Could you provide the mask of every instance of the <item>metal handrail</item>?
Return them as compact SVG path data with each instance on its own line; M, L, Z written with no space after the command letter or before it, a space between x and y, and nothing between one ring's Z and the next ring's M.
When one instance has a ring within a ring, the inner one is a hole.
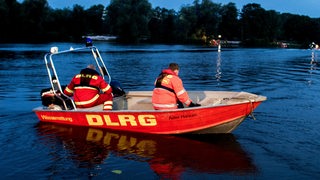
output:
M73 111L77 109L73 99L65 94L64 93L61 87L60 81L54 65L53 58L51 58L55 55L68 53L77 51L86 50L91 50L93 56L95 60L97 67L98 67L103 78L107 75L109 79L109 84L111 81L111 77L103 60L98 49L94 46L88 46L90 47L75 48L71 48L68 50L61 51L59 52L57 47L52 47L50 51L50 52L45 54L44 59L46 66L47 71L51 86L53 90L54 95L62 101L65 109L68 109L68 107L65 99L60 96L62 95L68 99L72 104L73 108ZM57 92L61 92L58 95Z

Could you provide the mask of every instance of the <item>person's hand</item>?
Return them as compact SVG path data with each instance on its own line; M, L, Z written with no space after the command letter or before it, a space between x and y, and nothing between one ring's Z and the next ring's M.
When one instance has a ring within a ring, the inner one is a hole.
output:
M197 107L202 106L200 104L191 102L189 106L190 107Z

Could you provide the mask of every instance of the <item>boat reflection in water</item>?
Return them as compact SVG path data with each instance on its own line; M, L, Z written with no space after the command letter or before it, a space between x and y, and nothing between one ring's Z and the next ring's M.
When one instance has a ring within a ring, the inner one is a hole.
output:
M70 158L75 161L83 168L89 168L102 163L111 154L118 156L131 161L147 162L152 170L159 176L163 178L178 178L183 172L188 171L195 174L200 173L206 173L221 174L225 173L237 175L246 175L258 172L256 168L249 157L232 134L188 135L181 136L158 135L134 133L123 132L87 127L70 126L47 123L40 122L37 126L39 133L41 142L50 147L59 145L68 151Z

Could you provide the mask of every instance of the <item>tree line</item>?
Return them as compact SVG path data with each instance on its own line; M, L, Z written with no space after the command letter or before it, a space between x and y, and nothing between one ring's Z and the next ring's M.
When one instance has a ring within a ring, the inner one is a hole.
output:
M241 10L236 9L236 4L231 2L224 5L207 0L195 0L192 5L184 5L177 11L159 7L152 8L151 4L146 0L112 0L108 6L98 5L94 5L87 9L79 5L74 5L73 8L54 9L49 6L47 0L25 0L20 3L15 0L0 0L0 17L1 21L0 36L0 43L10 43L17 42L38 43L60 41L81 41L83 36L96 35L112 35L118 37L116 41L128 43L145 41L152 43L196 43L207 44L213 39L217 39L218 35L222 35L222 40L232 40L241 41L243 45L250 46L273 46L282 41L289 42L305 46L312 42L320 43L320 18L312 18L305 16L287 13L280 13L274 10L265 10L260 4L252 3L243 6Z

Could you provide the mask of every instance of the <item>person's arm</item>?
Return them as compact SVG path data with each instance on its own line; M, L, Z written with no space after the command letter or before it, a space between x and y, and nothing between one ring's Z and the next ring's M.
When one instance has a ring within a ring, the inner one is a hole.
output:
M70 97L73 96L74 90L74 84L73 79L68 86L64 89L64 94L65 94Z
M192 101L189 97L187 92L184 87L182 81L179 77L174 77L176 78L172 78L171 83L172 81L173 90L174 90L177 97L179 101L187 105L188 106L190 105Z
M112 93L112 89L110 85L104 80L103 79L102 77L98 77L102 79L100 80L101 82L99 87L103 93L107 94L111 94Z
M179 101L185 104L189 107L194 107L201 106L200 104L192 102L192 100L190 99L188 94L183 85L183 83L181 79L180 78L176 78L176 81L175 79L173 83L174 90Z

